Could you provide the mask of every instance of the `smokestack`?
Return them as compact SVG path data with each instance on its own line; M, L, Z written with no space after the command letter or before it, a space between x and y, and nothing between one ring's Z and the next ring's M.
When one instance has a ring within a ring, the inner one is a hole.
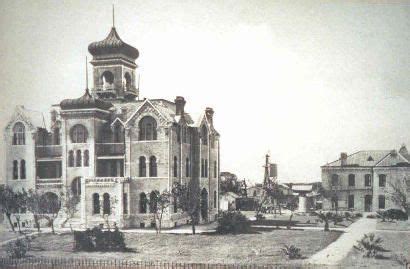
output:
M214 110L212 108L208 107L207 107L205 111L206 116L210 124L213 125L213 120Z
M347 163L347 153L343 152L340 154L341 166L345 166Z
M185 98L181 96L177 96L175 99L176 109L176 115L179 116L180 116L184 114L184 107L186 103Z

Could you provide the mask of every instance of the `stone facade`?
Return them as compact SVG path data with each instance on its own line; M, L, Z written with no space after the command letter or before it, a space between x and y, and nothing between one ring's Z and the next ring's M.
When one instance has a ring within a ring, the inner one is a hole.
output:
M329 191L331 197L325 199L323 205L324 209L331 209L336 206L341 210L352 210L362 212L373 212L379 210L399 207L391 201L390 196L392 192L391 184L401 184L410 199L410 170L409 155L405 146L402 146L398 153L396 150L386 151L381 150L365 151L360 151L349 156L343 152L339 160L327 164L321 167L322 173L322 183L325 190Z
M64 100L58 105L51 106L51 127L46 127L41 113L31 111L19 106L4 131L6 145L6 184L16 189L36 189L43 193L51 192L59 196L70 192L81 197L78 211L73 222L82 227L92 227L101 223L112 225L114 223L120 227L148 227L153 226L154 196L165 191L170 191L176 182L183 184L196 184L200 204L199 221L202 223L215 220L218 212L219 156L219 134L215 129L213 123L213 108L206 108L196 122L189 113L184 112L185 98L178 96L174 102L162 99L147 99L139 100L139 91L136 87L137 67L135 61L139 54L137 50L121 40L113 27L108 37L102 41L91 43L88 49L92 55L94 89L87 90L81 98ZM166 209L162 227L173 227L187 222L187 215L174 207L174 202ZM22 179L20 170L25 174Z

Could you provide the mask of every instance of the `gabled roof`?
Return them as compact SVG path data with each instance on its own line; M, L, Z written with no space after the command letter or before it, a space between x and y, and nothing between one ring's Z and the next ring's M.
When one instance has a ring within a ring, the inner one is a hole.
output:
M396 152L397 151L392 151L384 158L378 163L377 162L376 167L387 167L400 165L404 163L409 163L407 159L402 156L401 154Z
M16 106L16 107L11 119L6 127L6 129L10 128L14 123L18 121L22 121L26 123L30 128L35 129L39 128L46 129L48 129L47 128L44 116L42 112L32 110L28 109L23 106Z

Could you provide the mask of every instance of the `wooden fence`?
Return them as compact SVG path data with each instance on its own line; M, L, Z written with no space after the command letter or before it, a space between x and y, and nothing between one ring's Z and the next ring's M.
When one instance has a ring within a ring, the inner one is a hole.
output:
M84 269L117 269L121 268L134 269L159 269L163 268L168 269L208 269L212 268L219 269L276 269L289 268L312 269L317 269L328 268L324 266L297 264L289 263L291 264L272 264L268 265L246 264L211 264L189 263L161 262L163 261L138 261L116 260L96 260L66 259L32 258L18 259L0 258L0 268L9 269L19 268L20 269L71 269L75 268Z

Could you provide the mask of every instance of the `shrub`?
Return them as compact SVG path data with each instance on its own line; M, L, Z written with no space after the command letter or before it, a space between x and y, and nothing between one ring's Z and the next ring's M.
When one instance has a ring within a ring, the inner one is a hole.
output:
M408 218L408 217L407 213L399 209L389 209L385 211L386 213L387 218L394 220L407 220Z
M288 258L289 259L298 259L302 258L301 252L300 248L295 247L297 246L292 245L288 246L289 245L285 245L283 246L285 247L281 248L282 254Z
M349 212L345 212L344 215L345 218L348 219L352 218L352 214Z
M363 216L363 214L361 213L355 213L355 217L358 218L364 217Z
M366 216L366 218L373 219L377 218L378 217L374 214L370 214Z
M74 239L75 243L74 250L81 251L125 251L126 249L125 241L123 233L119 231L117 227L112 231L104 231L99 227L94 227L92 230L88 229L85 231L74 231Z
M391 259L397 262L398 264L403 265L407 265L408 262L409 264L409 261L406 256L402 254L398 254L394 253L391 257Z
M241 212L233 211L227 211L229 212L224 212L218 219L218 225L216 231L220 234L226 234L231 233L233 234L246 233L250 231L250 223L246 217Z
M265 219L265 216L263 214L259 213L255 215L255 217L257 221Z
M377 217L382 219L382 223L383 222L390 217L388 216L387 211L380 210L376 212L377 216Z
M375 257L377 256L379 252L384 251L386 250L381 246L382 240L380 237L375 236L375 234L371 233L368 234L365 234L361 240L357 241L359 245L355 245L354 248L362 252L363 252L363 257L367 257L367 258L371 257Z
M6 251L9 258L18 259L23 258L25 257L27 252L31 249L31 240L27 237L28 238L21 239L17 239L6 244Z

